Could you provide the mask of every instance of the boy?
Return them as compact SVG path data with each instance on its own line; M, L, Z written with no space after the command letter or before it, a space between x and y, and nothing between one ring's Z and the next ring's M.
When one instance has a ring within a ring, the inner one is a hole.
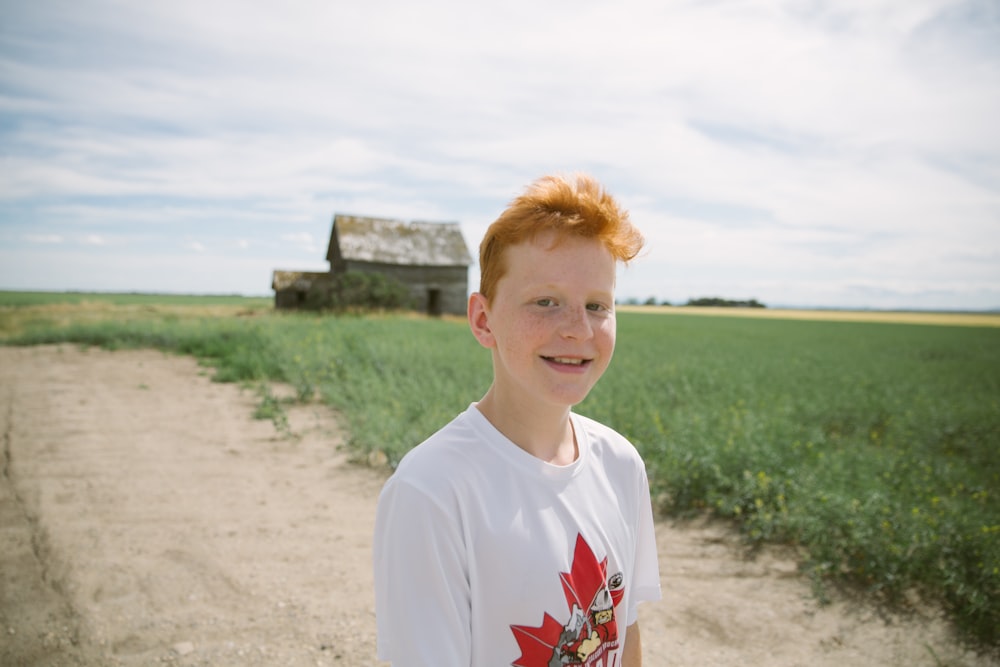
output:
M636 605L660 598L658 565L647 477L639 454L620 434L570 410L584 399L609 364L615 345L614 285L617 261L627 262L637 255L644 240L615 201L591 177L549 177L536 181L491 224L480 247L481 285L469 299L468 318L473 335L492 354L494 381L482 399L406 455L382 491L377 510L374 557L379 658L397 667L556 667L566 665L637 667L642 664Z

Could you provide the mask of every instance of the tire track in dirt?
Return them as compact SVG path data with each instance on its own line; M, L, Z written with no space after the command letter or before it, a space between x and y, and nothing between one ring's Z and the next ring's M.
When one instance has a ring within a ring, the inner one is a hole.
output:
M79 620L61 582L53 578L50 571L48 541L44 528L20 491L13 452L15 421L14 409L16 386L8 384L2 413L2 477L0 481L0 542L3 567L0 573L0 665L81 665L94 664L95 654L80 643Z

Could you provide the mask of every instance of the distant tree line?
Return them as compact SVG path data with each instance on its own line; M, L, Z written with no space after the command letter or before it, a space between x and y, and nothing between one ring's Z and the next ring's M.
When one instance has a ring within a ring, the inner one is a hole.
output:
M731 300L715 297L704 297L695 299L689 299L686 305L689 306L731 307L748 308L765 308L766 306L755 299L743 300Z
M745 308L766 308L766 306L755 299L743 300L732 300L715 297L690 298L684 306L703 307L722 307ZM628 305L660 306L669 306L674 305L667 301L659 301L654 297L650 297L642 302L635 298L629 298L624 303Z

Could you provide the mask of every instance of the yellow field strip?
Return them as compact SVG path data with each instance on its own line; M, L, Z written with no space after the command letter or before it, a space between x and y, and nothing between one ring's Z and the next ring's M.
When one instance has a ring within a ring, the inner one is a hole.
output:
M810 320L920 324L955 326L1000 327L1000 313L951 313L894 311L803 310L768 308L685 307L663 306L634 306L622 305L615 308L620 312L673 315L690 315L771 318L776 319Z

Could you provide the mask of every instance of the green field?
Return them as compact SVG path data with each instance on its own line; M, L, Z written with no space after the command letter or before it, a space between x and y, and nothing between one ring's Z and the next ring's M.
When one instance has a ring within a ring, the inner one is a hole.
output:
M272 297L246 297L238 295L201 295L197 296L176 294L135 293L81 292L9 291L0 291L0 307L13 307L40 306L58 304L106 304L118 306L192 306L199 307L236 305L249 308L270 307L273 303Z
M619 314L618 350L609 372L578 411L610 424L632 439L646 460L657 510L671 516L711 513L732 519L751 544L774 542L797 545L820 594L828 584L845 584L890 604L904 604L914 593L944 605L964 636L996 651L1000 636L1000 328L990 327L627 313ZM74 341L111 348L149 346L195 355L216 368L216 379L261 386L261 412L280 422L281 404L265 390L269 380L291 383L300 400L321 400L343 412L359 459L378 449L392 462L484 393L490 378L489 355L474 342L463 322L402 316L332 317L274 312L257 302L205 303L195 296L184 302L109 305L86 300L74 305L53 301L14 306L0 292L0 339L12 345Z

